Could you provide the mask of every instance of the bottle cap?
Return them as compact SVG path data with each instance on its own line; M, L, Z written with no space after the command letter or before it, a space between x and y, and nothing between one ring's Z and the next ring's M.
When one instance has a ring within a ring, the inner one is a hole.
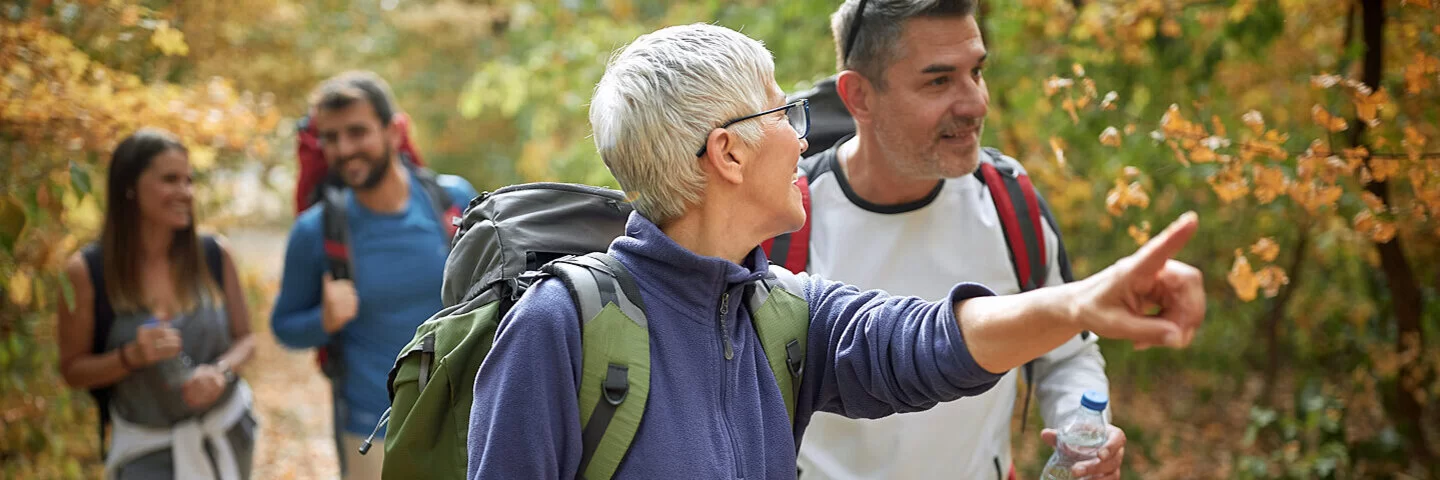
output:
M1082 407L1098 411L1104 411L1108 404L1108 395L1104 393L1091 390L1084 393L1081 400Z

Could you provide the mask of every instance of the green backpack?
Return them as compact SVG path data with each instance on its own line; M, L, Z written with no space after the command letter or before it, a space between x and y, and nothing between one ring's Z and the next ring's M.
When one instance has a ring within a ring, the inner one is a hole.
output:
M578 394L583 448L580 477L595 480L613 477L642 422L648 393L650 365L648 322L636 282L621 264L603 251L621 234L632 208L620 191L573 184L537 183L511 186L475 198L467 208L446 265L441 299L446 307L419 326L413 339L400 353L388 379L392 406L380 420L390 428L385 439L384 478L464 479L467 467L467 438L475 377L492 344L498 322L530 286L549 275L562 279L581 314L583 340L582 381ZM795 402L802 376L809 312L800 283L792 273L773 265L766 277L747 290L746 304L794 425Z

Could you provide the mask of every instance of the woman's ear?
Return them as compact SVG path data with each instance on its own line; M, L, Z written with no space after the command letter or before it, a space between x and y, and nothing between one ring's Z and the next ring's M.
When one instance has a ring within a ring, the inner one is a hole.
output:
M748 159L748 152L735 134L724 128L714 128L707 136L705 153L697 160L702 162L702 169L723 181L739 185L743 180L742 166Z
M873 86L867 78L854 70L845 70L838 75L836 81L836 89L838 95L855 120L862 123L869 123L871 116L869 103L872 99Z

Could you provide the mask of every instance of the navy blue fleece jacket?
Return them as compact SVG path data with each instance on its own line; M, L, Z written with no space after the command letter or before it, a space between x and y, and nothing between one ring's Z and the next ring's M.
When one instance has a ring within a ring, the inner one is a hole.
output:
M992 293L978 284L957 284L946 299L935 302L865 290L801 274L811 314L805 370L795 426L792 430L782 396L759 344L746 308L728 308L728 332L720 328L721 295L729 293L731 307L740 305L744 287L763 276L768 261L757 247L741 265L720 258L698 256L675 243L650 221L635 213L627 224L627 235L614 241L609 250L636 278L647 310L651 340L650 390L644 418L615 478L795 478L796 446L812 413L821 410L864 419L927 409L940 402L985 392L1001 377L981 369L967 349L953 312L955 302ZM493 346L476 379L469 428L468 478L576 478L582 447L577 394L582 362L580 321L573 301L560 280L548 279L534 286L501 321ZM722 334L729 337L735 355L729 361L724 356Z

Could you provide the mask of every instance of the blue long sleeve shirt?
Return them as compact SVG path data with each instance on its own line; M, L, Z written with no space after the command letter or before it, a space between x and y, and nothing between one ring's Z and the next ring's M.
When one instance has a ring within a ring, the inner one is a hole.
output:
M376 213L364 207L347 191L346 201L353 280L358 299L357 316L336 334L344 352L338 400L346 406L342 427L346 432L367 436L390 403L386 383L397 354L414 335L415 328L441 308L440 295L443 271L448 251L448 240L428 196L417 179L411 174L410 198L404 211L392 214ZM322 208L318 205L303 212L292 227L286 251L281 289L272 312L271 324L278 341L291 348L308 348L326 345L333 337L324 331L321 320L323 275L328 271L322 238ZM441 175L436 179L462 210L476 193L473 187L461 177Z
M967 350L954 314L954 302L992 293L978 284L956 285L945 300L933 302L869 291L801 274L810 311L806 365L793 430L781 395L745 308L727 308L727 322L720 323L722 295L728 293L735 307L745 287L762 276L767 262L760 248L753 251L743 265L717 258L698 256L673 242L652 223L636 213L627 224L627 236L617 239L608 250L636 277L649 321L651 364L650 389L644 418L615 478L795 478L796 447L812 414L819 410L865 419L930 408L940 402L987 391L1001 377L981 369ZM575 306L562 282L549 278L535 285L501 320L492 349L477 376L470 420L468 478L576 478L582 447L577 395L582 363L580 320ZM729 336L734 354L728 361L724 356L722 336Z

